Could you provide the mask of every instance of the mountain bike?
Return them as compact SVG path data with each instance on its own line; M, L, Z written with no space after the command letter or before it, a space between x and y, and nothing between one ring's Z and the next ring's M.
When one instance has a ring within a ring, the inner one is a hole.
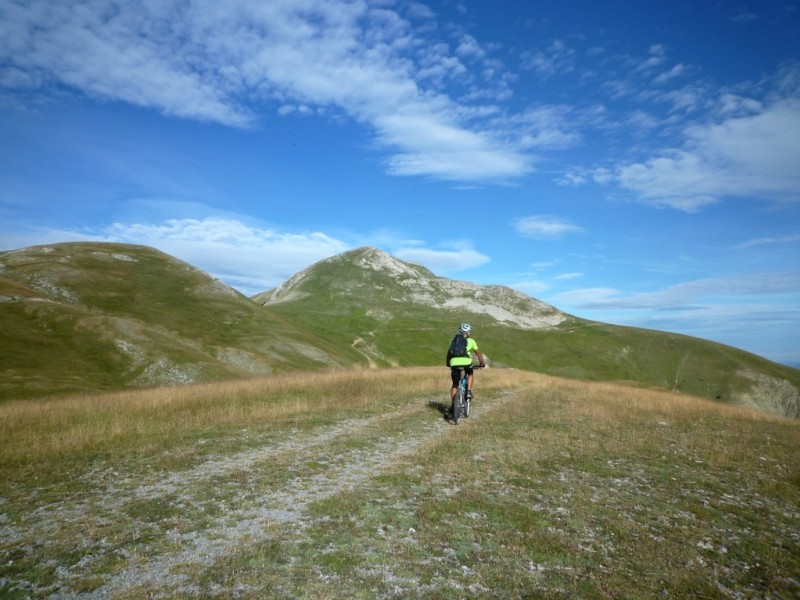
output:
M458 424L462 416L469 417L470 411L471 400L468 394L468 376L465 367L458 367L460 374L460 380L453 400L452 411L452 419L454 424ZM476 366L474 369L481 368Z

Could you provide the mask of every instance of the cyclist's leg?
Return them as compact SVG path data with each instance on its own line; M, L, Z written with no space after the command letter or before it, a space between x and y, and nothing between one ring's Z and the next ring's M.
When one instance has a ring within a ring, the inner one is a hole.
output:
M474 369L471 367L467 367L465 370L467 374L468 379L467 382L467 390L471 395L473 385L474 375Z
M455 395L455 391L459 385L460 379L460 370L456 367L451 367L451 386L450 395L452 400Z
M451 367L451 379L452 383L450 391L451 407L451 411L457 388L458 388L460 380L460 373L459 369L455 367Z

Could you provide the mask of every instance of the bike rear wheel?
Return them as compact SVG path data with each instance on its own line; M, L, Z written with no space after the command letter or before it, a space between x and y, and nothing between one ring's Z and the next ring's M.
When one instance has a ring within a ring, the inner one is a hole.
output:
M463 409L464 400L465 400L463 391L460 386L456 391L453 402L453 421L456 425L459 423Z

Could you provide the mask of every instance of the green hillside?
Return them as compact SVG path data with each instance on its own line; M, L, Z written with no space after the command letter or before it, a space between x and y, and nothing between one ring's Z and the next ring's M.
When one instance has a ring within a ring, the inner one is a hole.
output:
M443 364L447 346L459 322L468 321L473 325L474 336L493 367L510 367L578 379L601 381L621 381L755 407L777 413L799 417L800 372L735 348L689 336L592 322L561 313L555 308L500 286L481 286L439 278L422 267L396 260L372 248L362 248L317 263L279 288L253 297L290 321L300 321L332 344L349 344L361 350L369 361L380 366Z
M347 348L332 347L300 326L266 310L204 272L152 248L115 244L74 243L35 247L0 254L0 338L4 350L0 355L0 399L211 381L267 374L280 371L352 364L356 354Z

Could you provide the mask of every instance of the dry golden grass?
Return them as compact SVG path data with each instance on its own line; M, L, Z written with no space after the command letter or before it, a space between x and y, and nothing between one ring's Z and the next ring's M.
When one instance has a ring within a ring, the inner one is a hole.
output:
M145 439L162 439L173 434L183 436L206 429L240 428L328 412L334 409L339 413L375 404L377 399L393 393L401 386L407 393L442 385L442 370L421 369L395 370L354 370L319 373L288 374L239 382L228 382L142 390L109 394L36 401L16 401L0 405L0 436L5 442L0 449L0 462L14 462L22 453L29 459L90 450L113 441L122 452L132 450Z
M797 546L800 422L687 396L633 386L574 381L509 369L488 369L478 373L473 417L456 427L443 422L441 411L448 399L449 373L442 367L290 374L254 380L0 405L0 495L9 537L0 548L0 581L33 582L48 592L63 586L94 591L137 556L169 556L185 532L190 545L204 539L209 545L239 519L254 525L215 565L185 559L193 590L244 590L244 597L261 598L276 590L292 590L296 597L365 598L403 594L421 597L631 597L745 597L790 591ZM263 511L285 508L304 506L284 528L269 522ZM154 597L176 591L166 579L151 583ZM59 565L75 577L67 585L52 565ZM121 596L146 597L148 589L131 588ZM86 564L72 554L78 538Z
M242 381L160 388L109 394L36 401L15 401L0 405L0 436L5 442L0 449L0 463L16 462L23 453L27 459L88 451L107 444L123 445L119 451L133 450L148 440L158 443L173 435L185 436L208 429L243 428L324 414L335 409L339 413L377 405L380 399L396 393L426 393L448 387L446 371L434 368L332 371L321 373L295 373ZM751 421L779 421L783 418L757 411L720 404L694 397L619 385L567 380L513 369L496 369L480 372L477 385L487 390L526 387L532 395L543 398L569 398L570 409L597 420L635 420L638 414L658 415L666 421L730 416Z
M257 423L263 424L331 410L344 411L375 404L376 400L401 390L405 393L421 393L447 387L446 373L442 369L411 368L379 370L368 369L282 375L239 382L228 382L142 390L102 395L78 396L52 400L8 402L0 406L0 436L5 442L0 450L0 461L12 460L21 450L29 457L82 451L108 440L134 439L138 436L166 435L210 428L247 427ZM570 408L596 419L631 419L641 412L660 415L666 420L732 415L754 421L774 421L782 418L757 411L719 404L694 397L610 384L567 380L516 370L505 369L481 371L477 384L487 389L525 387L538 396L570 397Z

